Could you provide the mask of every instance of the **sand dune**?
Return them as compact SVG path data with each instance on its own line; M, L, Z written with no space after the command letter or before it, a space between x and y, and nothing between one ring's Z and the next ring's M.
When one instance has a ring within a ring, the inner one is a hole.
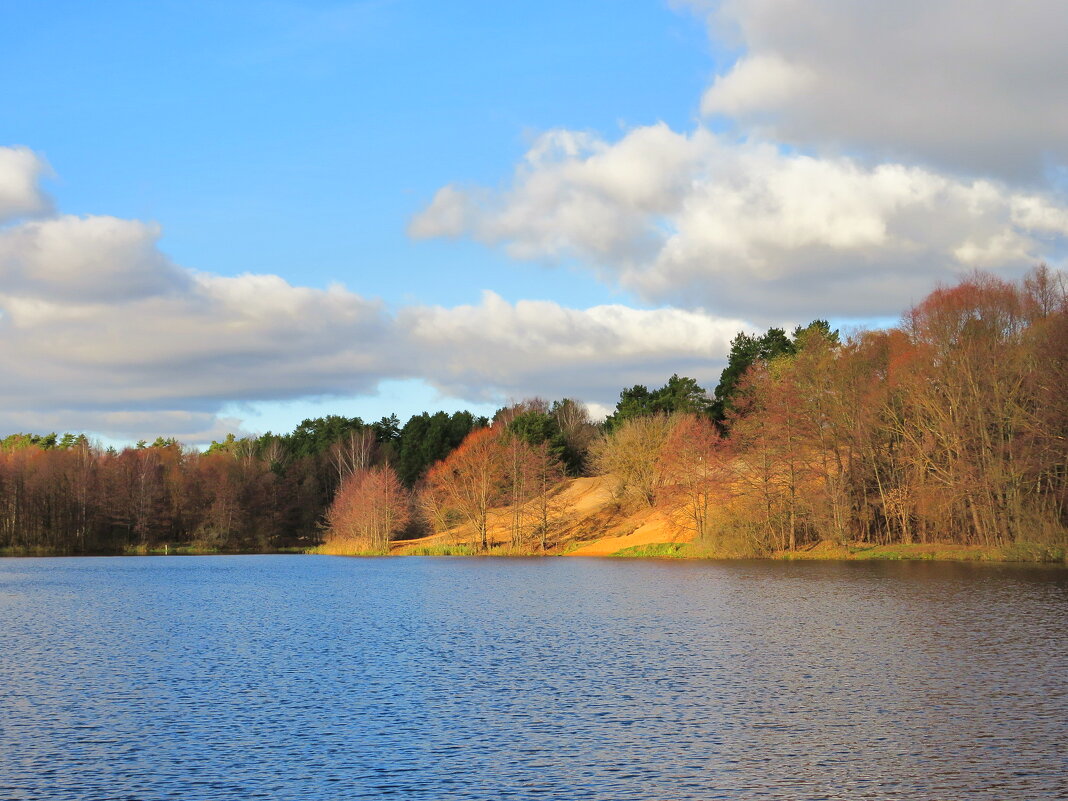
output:
M694 535L682 522L659 510L645 508L636 510L622 506L617 500L614 493L615 481L610 475L572 479L564 483L552 493L550 524L546 553L573 556L606 556L628 547L658 543L691 541ZM447 532L419 539L395 542L392 547L393 553L404 554L423 548L448 545L474 544L476 540L474 529L469 525L461 525ZM491 547L506 545L510 542L511 509L496 509L491 511L488 537ZM540 550L540 539L531 523L527 537L528 550Z

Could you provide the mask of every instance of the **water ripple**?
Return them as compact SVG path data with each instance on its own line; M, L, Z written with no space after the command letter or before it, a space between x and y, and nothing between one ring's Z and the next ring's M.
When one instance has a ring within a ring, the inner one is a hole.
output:
M344 559L320 557L0 559L0 799L606 799L1035 799L1068 797L1068 637L1068 571L1035 567L856 563L685 563L562 559Z

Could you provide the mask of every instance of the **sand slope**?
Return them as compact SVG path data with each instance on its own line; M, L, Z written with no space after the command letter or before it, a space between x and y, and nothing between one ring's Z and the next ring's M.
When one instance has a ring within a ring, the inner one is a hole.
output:
M693 536L684 523L659 510L649 509L628 509L618 503L614 493L615 481L610 475L567 480L554 491L551 498L551 531L547 539L546 553L577 556L606 556L628 547L658 543L691 541ZM444 533L415 540L395 542L392 547L393 552L401 554L425 547L475 543L474 529L467 524ZM491 547L510 543L511 509L492 510L488 534ZM539 549L539 541L531 528L529 547L535 550Z

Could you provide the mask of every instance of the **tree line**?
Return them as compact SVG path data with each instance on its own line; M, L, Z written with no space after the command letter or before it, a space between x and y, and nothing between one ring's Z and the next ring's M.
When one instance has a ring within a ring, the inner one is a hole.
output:
M164 437L121 449L99 447L82 435L13 434L0 441L0 549L18 552L85 553L159 549L162 545L224 551L267 550L310 547L321 541L325 513L345 476L374 464L395 464L409 486L434 463L460 444L471 430L488 425L488 420L465 412L414 415L403 427L395 415L368 424L356 417L330 416L305 420L290 433L241 438L230 435L201 452Z
M464 412L415 415L402 427L395 415L373 423L337 416L305 421L290 434L218 441L201 454L167 439L119 450L96 448L83 437L14 435L0 442L0 547L68 552L148 549L166 543L233 551L309 546L327 538L357 550L386 550L391 539L466 525L476 548L487 549L490 510L507 525L511 547L531 551L553 548L558 485L568 476L609 475L621 505L664 508L714 552L747 554L787 551L818 542L1009 544L1027 541L1064 543L1068 512L1068 302L1064 276L1041 265L1015 285L980 273L934 292L904 315L898 327L843 336L822 319L788 333L780 328L735 337L719 383L709 394L694 379L674 375L661 388L624 388L612 415L595 425L580 402L532 400L507 406L489 420Z
M862 331L844 340L822 320L794 331L792 337L775 328L759 338L741 333L732 343L730 361L706 410L673 415L650 413L632 417L606 433L594 450L594 468L617 477L619 491L638 503L674 505L691 522L695 534L715 551L756 554L791 550L815 542L925 543L933 541L994 547L1030 542L1064 545L1068 518L1068 298L1064 277L1040 265L1017 285L980 273L935 291L903 316L901 325L890 330Z
M505 409L429 470L414 496L396 493L392 502L419 515L437 532L466 523L477 548L486 549L489 510L506 519L513 548L544 551L551 536L554 485L568 472L609 476L621 505L663 509L713 553L743 555L789 552L818 542L900 544L939 542L992 547L1031 542L1064 547L1068 520L1068 290L1064 277L1041 264L1016 285L981 273L935 291L904 315L898 327L843 336L822 319L788 333L775 327L759 335L740 333L732 342L726 368L711 395L693 379L674 375L658 390L638 385L623 390L613 413L597 428L585 421L582 445L564 460L550 408L537 399ZM356 508L373 508L366 498ZM389 536L373 541L382 548Z

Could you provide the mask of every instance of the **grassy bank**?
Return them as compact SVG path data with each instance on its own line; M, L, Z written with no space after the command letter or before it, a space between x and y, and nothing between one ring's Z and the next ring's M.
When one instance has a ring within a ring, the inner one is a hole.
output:
M1009 546L970 546L945 543L878 545L859 543L840 545L825 542L807 549L777 552L765 558L785 560L861 561L866 560L886 560L996 562L1068 563L1068 549L1062 546L1052 546L1035 543L1019 543ZM719 553L697 543L657 543L623 549L611 555L614 558L665 558L686 559L739 558L734 554ZM742 558L760 558L750 556Z
M693 543L653 543L655 544L642 545L625 548L610 555L610 558L639 558L682 559L713 558L715 556L711 552L700 548Z
M1025 542L1007 546L972 546L944 543L878 545L867 543L836 544L825 542L799 550L760 555L715 549L699 542L661 542L623 548L610 554L609 558L660 559L765 559L791 561L867 561L874 560L897 561L955 561L960 562L1068 564L1068 547ZM264 551L235 552L194 545L131 546L120 552L77 553L51 548L0 548L0 557L24 557L146 555L217 555L225 553L302 553L341 556L489 556L512 557L555 556L568 554L568 547L555 553L543 553L540 548L518 549L500 543L483 552L467 543L429 543L410 545L403 542L393 542L390 551L371 549L352 543L327 543L310 549L292 548Z
M348 544L328 543L306 551L313 554L347 556L465 556L531 557L557 554L545 554L538 548L515 548L509 545L501 544L495 545L483 551L465 543L435 543L411 545L403 541L395 541L389 551L368 549Z
M389 556L389 552L378 549L359 548L355 548L326 544L304 550L303 553L315 555L346 556L372 557Z
M876 546L862 545L849 546L849 558L859 560L930 560L953 561L1011 562L1064 563L1068 557L1068 551L1062 546L1053 546L1036 543L1022 542L1007 546L969 546L943 543L880 545Z
M129 546L121 550L94 550L80 551L43 547L17 547L11 546L0 548L0 557L116 556L160 556L193 555L220 555L305 553L306 549L294 547L265 550L222 550L212 547L186 544L178 545L165 544L156 546Z
M60 556L83 555L74 553L64 549L60 549L41 546L28 547L12 546L0 547L0 557L47 557Z

